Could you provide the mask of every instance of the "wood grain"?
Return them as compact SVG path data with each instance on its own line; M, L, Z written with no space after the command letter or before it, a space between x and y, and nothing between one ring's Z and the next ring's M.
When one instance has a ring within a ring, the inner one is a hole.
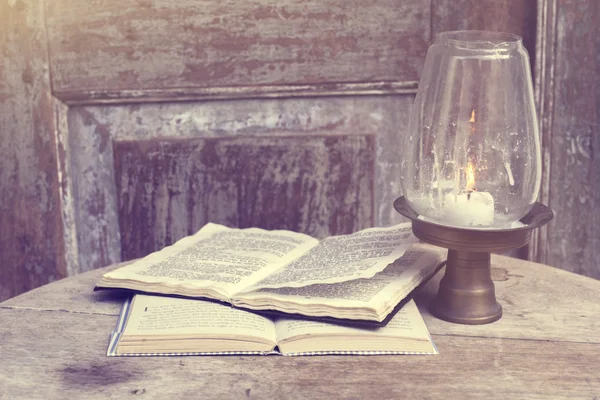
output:
M448 335L565 342L600 343L600 338L597 333L600 323L597 318L600 301L600 281L548 266L507 257L492 255L492 278L495 284L497 297L503 308L504 313L502 319L492 324L473 326L448 323L432 316L428 308L436 293L442 273L438 273L433 280L419 290L415 299L431 333L437 335ZM81 274L74 278L62 280L10 299L0 305L7 308L73 312L107 315L118 315L125 291L92 291L100 276L118 266L111 266Z
M298 85L328 83L416 81L423 63L429 37L430 4L416 0L377 0L369 2L350 2L338 0L294 2L269 0L235 1L207 1L135 0L124 4L119 0L73 1L60 0L47 3L49 42L53 87L57 97L67 99L85 93L84 97L104 98L125 91L167 90L171 88L246 87L261 85Z
M400 82L379 82L345 83L298 84L280 85L270 85L205 88L177 88L141 90L93 91L82 90L75 92L65 92L57 93L61 100L70 105L84 105L133 104L167 102L207 101L241 99L265 99L280 98L350 96L359 96L415 94L417 90L418 81L404 81Z
M115 178L113 141L141 141L153 138L179 138L282 137L297 136L314 137L346 135L374 134L374 180L371 193L375 225L381 226L399 222L402 218L393 210L392 203L399 192L399 165L401 153L401 143L406 127L412 96L367 96L300 99L267 99L259 101L245 100L234 101L151 104L119 106L71 107L69 111L69 140L64 162L68 168L71 185L65 188L71 191L74 226L76 230L79 272L112 264L121 260L121 245L118 203ZM188 232L188 223L182 219L180 227L172 227L180 232Z
M432 36L439 32L455 30L484 30L499 31L516 34L522 37L524 45L529 52L532 64L533 65L535 61L536 37L536 0L432 0Z
M498 399L515 398L551 399L592 398L600 397L600 382L597 371L600 360L600 340L597 334L600 309L600 281L543 265L494 255L492 275L505 312L501 320L492 324L477 326L451 324L435 319L425 311L424 317L440 352L440 356L383 356L263 357L259 356L197 357L106 358L108 335L115 327L124 292L91 292L94 283L101 274L117 266L89 272L44 286L0 304L0 327L2 370L0 377L0 393L8 398L124 398L143 395L149 398L330 398L353 399L422 398ZM424 311L438 283L433 280L417 297L418 306Z
M534 87L537 112L539 121L539 127L542 157L542 180L539 199L544 204L549 204L550 171L552 161L551 154L550 138L549 134L552 130L553 113L554 81L553 76L556 35L555 34L556 24L554 6L556 2L538 1L538 22L536 44L536 61L534 71L535 83ZM528 258L547 263L546 248L548 229L554 223L550 223L533 232L528 248Z
M0 376L0 391L9 398L42 398L46 399L83 398L125 398L140 395L150 398L189 398L200 397L204 399L249 398L328 398L351 399L414 398L533 398L542 399L593 398L600 394L600 386L596 367L600 362L599 343L562 342L442 335L432 335L441 353L437 356L376 356L268 357L260 356L200 357L109 358L105 356L109 333L116 325L116 316L28 310L0 309L0 318L14 323L1 325L3 372Z
M0 111L0 301L25 291L66 276L63 243L63 231L58 190L57 167L53 118L53 100L50 94L50 87L42 2L0 1L0 100L1 104Z
M115 264L108 267L92 270L78 275L73 279L64 279L56 281L11 298L1 303L0 308L7 308L55 311L119 316L121 306L126 297L131 294L127 291L108 291L104 290L94 291L96 283L102 274L118 267L126 265L132 261Z
M591 343L600 343L600 338L597 334L600 324L597 318L600 295L600 282L559 269L535 263L502 256L492 255L492 277L495 287L497 300L503 308L503 316L499 321L486 325L472 326L449 323L433 317L428 308L435 297L443 271L437 274L419 293L416 300L431 332L439 334L522 339L573 341Z
M540 108L544 159L546 163L541 198L555 211L555 217L548 227L537 234L532 249L532 256L546 263L600 279L600 255L597 250L600 245L600 212L597 207L600 202L600 156L596 150L600 147L600 72L597 67L600 57L600 28L597 23L600 16L600 5L594 1L577 2L562 0L540 1L539 60L537 67L539 73L537 98Z
M260 137L189 139L156 139L144 141L116 141L113 148L121 233L122 259L127 260L144 256L195 232L209 221L239 228L287 229L322 238L334 234L347 234L373 225L373 195L375 143L373 134L359 136L291 137Z

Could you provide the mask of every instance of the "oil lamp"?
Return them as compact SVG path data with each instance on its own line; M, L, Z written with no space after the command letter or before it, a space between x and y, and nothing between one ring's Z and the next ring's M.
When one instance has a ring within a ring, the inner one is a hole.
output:
M452 322L474 324L493 322L501 317L502 310L496 299L490 272L490 252L506 250L527 245L532 230L552 220L552 212L542 204L536 203L541 183L541 153L528 56L520 37L507 33L476 31L456 31L439 33L428 51L416 98L413 107L401 165L400 175L404 196L395 201L395 209L412 220L415 235L425 241L449 249L446 271L432 309L434 315Z

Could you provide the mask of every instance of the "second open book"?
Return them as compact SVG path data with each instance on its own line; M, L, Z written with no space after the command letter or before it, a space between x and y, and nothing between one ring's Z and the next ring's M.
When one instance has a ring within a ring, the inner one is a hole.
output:
M283 318L273 320L250 312L213 302L160 296L136 295L124 304L117 326L111 337L107 355L114 356L197 355L257 354L304 355L345 354L366 355L395 354L437 354L437 350L413 300L407 302L384 327L344 326L314 321Z
M289 231L269 231L256 228L234 229L212 223L205 226L195 234L131 264L105 274L96 286L110 288L125 288L145 292L214 299L242 308L257 310L272 310L290 314L383 322L401 301L424 280L436 272L445 254L434 247L417 244L409 223L383 228L371 228L348 235L330 237L321 241L306 235Z

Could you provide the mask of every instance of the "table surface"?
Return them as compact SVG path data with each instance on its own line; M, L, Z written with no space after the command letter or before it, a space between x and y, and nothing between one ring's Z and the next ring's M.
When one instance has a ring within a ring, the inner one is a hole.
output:
M496 323L480 326L457 325L436 319L427 311L427 306L436 292L441 273L419 290L416 299L441 355L283 357L275 356L128 357L110 358L105 356L109 335L115 326L125 293L120 291L92 292L96 280L113 266L62 280L21 295L0 304L0 399L65 399L108 398L123 399L141 395L143 399L209 398L254 398L258 399L299 398L387 399L392 398L577 398L600 399L600 281L543 265L495 255L492 259L492 274L498 298L504 309L504 317Z

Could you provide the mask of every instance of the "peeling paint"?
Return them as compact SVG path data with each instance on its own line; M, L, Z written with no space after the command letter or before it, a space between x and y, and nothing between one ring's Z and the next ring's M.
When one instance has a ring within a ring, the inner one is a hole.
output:
M55 138L53 128L53 117L46 54L46 34L43 24L43 2L9 1L0 2L0 46L2 59L0 96L3 100L0 112L0 302L7 298L48 283L51 277L65 276L63 240L56 170Z
M70 18L65 18L62 3L48 2L48 23L52 56L53 85L55 92L142 90L155 88L228 87L335 82L396 81L416 81L426 51L429 33L430 7L428 3L417 0L394 1L378 0L356 6L349 7L344 0L302 3L291 1L238 2L235 7L225 7L221 2L204 2L201 9L195 0L164 2L160 8L146 8L138 5L129 7L113 2L86 2L86 6L72 6L69 10Z
M374 135L339 136L236 138L156 139L145 141L116 141L115 146L115 172L117 179L124 258L129 259L145 255L194 232L209 221L242 227L258 226L267 229L287 229L307 233L317 237L348 233L373 225L372 195L374 180L373 160Z

